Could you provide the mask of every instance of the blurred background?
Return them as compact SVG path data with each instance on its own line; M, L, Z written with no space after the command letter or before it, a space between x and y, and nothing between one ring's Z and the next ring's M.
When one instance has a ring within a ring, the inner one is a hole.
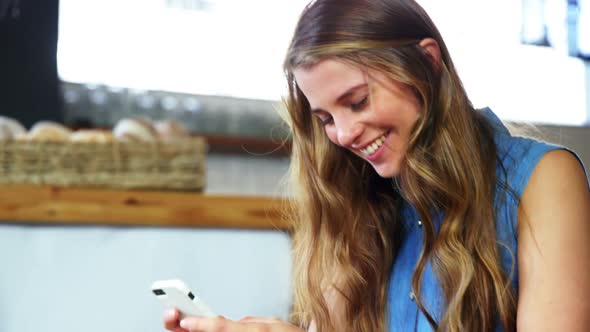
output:
M183 124L194 135L208 138L204 195L281 198L287 193L280 183L288 167L288 155L279 147L286 134L276 110L286 90L281 64L296 21L308 0L0 0L0 114L19 120L27 128L41 120L52 120L73 128L111 128L123 118L146 117L154 120L173 119ZM6 219L0 230L0 260L4 266L0 275L0 331L123 331L161 331L162 307L148 289L154 279L183 278L215 312L235 319L247 315L287 318L290 306L290 241L287 233L269 226L267 230L238 229L101 226L88 219L89 226L33 225ZM504 121L535 124L546 139L575 149L590 166L590 0L419 0L440 29L475 107L490 106Z

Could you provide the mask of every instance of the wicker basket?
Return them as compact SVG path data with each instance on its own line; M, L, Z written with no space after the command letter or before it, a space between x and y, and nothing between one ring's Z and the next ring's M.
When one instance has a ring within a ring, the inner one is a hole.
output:
M202 191L205 185L206 157L206 144L203 138L195 137L172 143L161 142L155 143L126 143L122 142L102 143L91 143L69 142L62 143L42 142L0 142L0 184L24 184L55 185L69 187L88 187L198 191Z

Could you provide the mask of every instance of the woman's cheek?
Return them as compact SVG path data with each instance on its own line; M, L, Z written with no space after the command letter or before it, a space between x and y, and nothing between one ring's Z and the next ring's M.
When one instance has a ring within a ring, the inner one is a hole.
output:
M337 145L339 145L337 137L337 133L335 129L336 128L326 128L325 130L328 138L331 142Z

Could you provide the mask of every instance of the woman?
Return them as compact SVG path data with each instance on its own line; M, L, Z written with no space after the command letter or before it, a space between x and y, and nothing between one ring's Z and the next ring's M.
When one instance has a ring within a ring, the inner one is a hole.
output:
M412 0L317 0L304 9L284 64L289 85L287 121L293 134L291 174L294 186L293 218L294 222L295 294L294 319L300 327L274 320L251 318L243 320L188 318L179 323L175 310L166 312L165 325L170 331L409 331L590 331L590 194L584 168L574 154L562 148L528 139L512 137L490 109L475 110L467 97L440 33L420 6Z

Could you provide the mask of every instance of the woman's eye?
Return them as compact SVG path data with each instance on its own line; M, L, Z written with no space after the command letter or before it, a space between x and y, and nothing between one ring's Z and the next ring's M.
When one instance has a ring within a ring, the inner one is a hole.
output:
M363 99L356 103L354 103L350 105L351 109L355 111L358 110L362 109L366 104L368 100L368 96L365 96Z
M333 118L330 116L326 116L328 117L322 118L320 119L322 123L323 126L326 126L332 123L333 122Z

